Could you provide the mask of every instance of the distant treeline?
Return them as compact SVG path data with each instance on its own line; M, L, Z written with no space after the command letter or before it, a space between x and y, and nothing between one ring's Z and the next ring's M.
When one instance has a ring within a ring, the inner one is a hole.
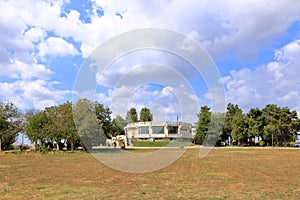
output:
M216 133L211 135L218 135L218 145L223 144L248 145L273 146L288 146L297 139L300 128L300 119L298 119L296 110L291 111L289 107L280 107L274 104L267 104L264 109L255 108L251 108L248 113L245 113L236 105L228 103L226 113L211 113L209 108L206 106L201 107L201 109L198 115L198 119L195 139L195 143L202 144L207 134Z
M6 101L0 101L0 151L11 149L19 133L25 133L32 143L36 145L36 149L42 151L52 149L60 149L65 148L72 150L77 146L81 146L86 149L105 143L105 139L117 135L124 134L124 128L129 122L144 121L152 121L153 117L149 108L142 108L140 112L139 119L135 108L131 108L124 119L120 116L116 116L113 120L111 117L112 112L109 108L97 102L93 102L87 99L80 99L75 104L68 102L55 106L48 107L42 110L30 110L23 114L12 102ZM218 144L255 145L256 140L260 146L288 146L289 143L295 141L300 130L300 121L295 110L291 111L288 107L279 107L273 104L269 104L264 109L253 108L247 113L243 113L241 109L236 105L229 103L227 107L226 113L212 113L207 106L202 106L198 116L198 120L194 142L201 145L207 135L217 135L216 140Z
M21 113L19 109L11 102L7 101L0 101L0 151L13 148L12 144L14 143L19 133L25 133L26 135L36 148L38 150L43 151L47 151L54 148L58 150L64 148L71 150L78 146L80 146L86 149L105 143L106 138L110 138L113 136L124 134L124 128L129 122L144 121L152 121L152 115L150 109L146 108L141 108L139 120L136 109L132 108L128 111L125 119L118 115L112 121L111 116L112 113L109 107L105 107L104 105L97 102L93 102L87 99L80 99L74 104L69 101L60 105L48 107L42 110L29 110L25 113Z

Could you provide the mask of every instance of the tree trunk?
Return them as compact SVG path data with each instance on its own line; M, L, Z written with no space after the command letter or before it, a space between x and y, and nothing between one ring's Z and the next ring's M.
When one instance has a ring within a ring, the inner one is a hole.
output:
M60 143L56 142L56 150L59 151L59 144Z
M71 142L71 152L75 151L74 150L74 142Z
M2 150L2 137L0 137L0 153Z

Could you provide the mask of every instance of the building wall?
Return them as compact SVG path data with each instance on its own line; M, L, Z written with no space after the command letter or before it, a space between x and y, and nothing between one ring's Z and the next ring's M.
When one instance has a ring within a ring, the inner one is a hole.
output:
M133 123L129 123L125 128L125 135L126 135L128 139L151 139L149 138L158 139L177 139L177 137L181 138L190 139L192 138L192 128L191 124L187 123L167 122L160 123L156 122L137 122Z

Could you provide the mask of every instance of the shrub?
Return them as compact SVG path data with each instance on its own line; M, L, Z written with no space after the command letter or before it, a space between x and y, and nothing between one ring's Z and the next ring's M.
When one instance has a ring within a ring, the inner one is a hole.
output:
M264 145L265 147L265 142L262 140L259 142L259 146L263 147Z

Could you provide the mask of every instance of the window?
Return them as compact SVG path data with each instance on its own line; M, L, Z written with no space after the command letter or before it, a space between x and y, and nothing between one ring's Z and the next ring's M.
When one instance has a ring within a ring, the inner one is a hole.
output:
M178 132L178 127L176 126L168 126L168 134L177 134Z
M164 126L152 126L152 133L155 134L164 134Z
M142 127L138 127L138 133L141 134L149 134L149 127L147 126L140 126Z

